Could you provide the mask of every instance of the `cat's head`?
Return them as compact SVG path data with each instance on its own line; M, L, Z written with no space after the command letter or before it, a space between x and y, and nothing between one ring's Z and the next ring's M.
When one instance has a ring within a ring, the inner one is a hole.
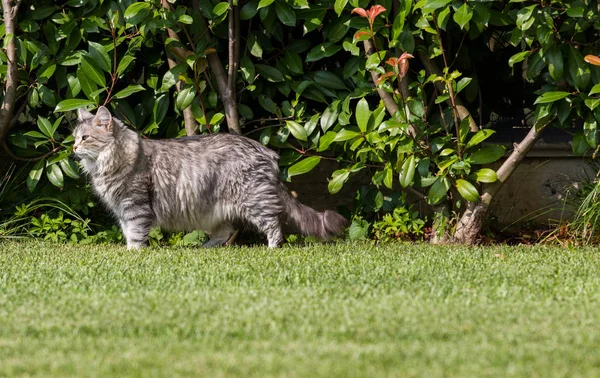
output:
M86 110L82 109L78 110L78 123L73 132L74 140L73 151L78 157L96 160L100 153L115 143L115 130L118 126L113 119L108 109L104 106L100 106L95 115Z

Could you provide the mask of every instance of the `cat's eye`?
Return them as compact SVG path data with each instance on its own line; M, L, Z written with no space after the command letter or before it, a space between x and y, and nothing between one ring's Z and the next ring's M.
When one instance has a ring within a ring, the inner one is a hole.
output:
M82 141L86 141L84 140L88 139L89 136L87 135L83 135L81 138Z

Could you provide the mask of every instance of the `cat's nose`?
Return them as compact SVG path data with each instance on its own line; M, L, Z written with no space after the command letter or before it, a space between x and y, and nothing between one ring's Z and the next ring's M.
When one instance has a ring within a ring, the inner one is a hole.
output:
M76 146L75 144L73 147L73 152L75 152L78 148L77 144Z

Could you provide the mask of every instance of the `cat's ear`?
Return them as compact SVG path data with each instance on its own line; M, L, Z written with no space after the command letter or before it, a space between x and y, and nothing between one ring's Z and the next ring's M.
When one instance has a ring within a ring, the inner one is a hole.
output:
M82 122L86 120L91 119L95 116L84 108L80 108L79 110L78 108L78 120Z
M109 111L106 107L102 106L100 106L97 111L93 121L93 124L96 126L101 127L108 131L112 131L113 122L112 117Z

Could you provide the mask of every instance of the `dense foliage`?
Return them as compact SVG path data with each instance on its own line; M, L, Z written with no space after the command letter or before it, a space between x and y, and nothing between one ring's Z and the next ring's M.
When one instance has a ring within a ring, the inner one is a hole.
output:
M529 125L539 131L548 126L564 128L574 135L573 150L579 153L599 147L598 125L600 118L600 69L583 61L586 54L598 54L598 3L590 1L499 1L403 0L378 1L376 6L360 0L312 1L303 0L194 1L110 1L106 0L24 1L19 6L14 34L1 33L5 47L14 41L17 49L18 86L16 106L19 120L6 136L9 154L34 160L26 180L28 190L41 197L40 182L80 194L64 198L68 206L77 198L79 210L94 207L70 157L72 140L69 136L75 108L108 105L122 121L146 137L159 138L224 131L240 132L280 151L283 179L309 172L324 159L336 159L340 165L329 180L329 191L336 194L354 174L368 169L374 190L371 212L356 211L351 237L368 236L370 221L381 220L373 231L382 234L386 224L406 213L412 214L404 194L394 207L383 209L390 198L400 198L394 191L405 191L432 206L444 203L449 215L481 200L482 185L497 182L497 173L486 166L505 155L505 146L487 143L498 127ZM384 237L422 234L422 223L416 223L404 232L391 231ZM0 75L5 75L9 65L6 54L0 52ZM444 217L439 225L449 224Z

